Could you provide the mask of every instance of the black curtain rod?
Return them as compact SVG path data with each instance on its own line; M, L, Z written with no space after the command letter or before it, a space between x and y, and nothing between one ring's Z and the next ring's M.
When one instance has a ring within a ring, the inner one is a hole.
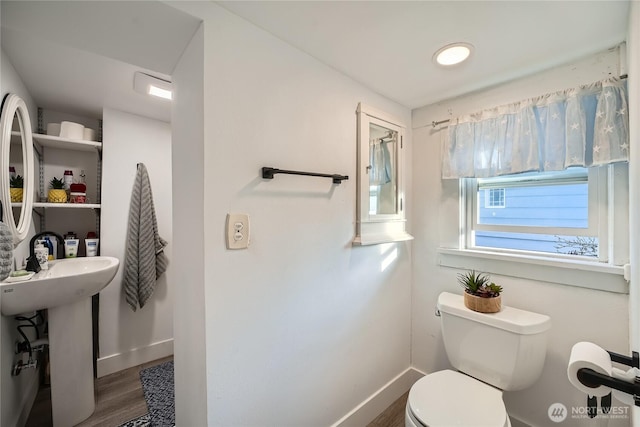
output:
M332 174L328 174L309 172L285 170L269 167L262 167L262 179L273 179L275 174L281 174L300 175L307 176L322 177L331 178L334 184L341 184L342 180L348 180L349 177L345 175Z

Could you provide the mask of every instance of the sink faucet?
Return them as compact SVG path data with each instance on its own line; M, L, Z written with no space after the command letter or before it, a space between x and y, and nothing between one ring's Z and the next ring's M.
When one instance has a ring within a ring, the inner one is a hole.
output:
M30 255L27 259L26 270L28 271L39 272L41 269L40 265L35 256L35 244L39 237L50 235L55 236L57 241L57 245L62 245L64 240L63 237L56 233L51 231L44 231L34 235L31 239L29 245L29 251ZM59 257L60 258L61 251L58 251Z

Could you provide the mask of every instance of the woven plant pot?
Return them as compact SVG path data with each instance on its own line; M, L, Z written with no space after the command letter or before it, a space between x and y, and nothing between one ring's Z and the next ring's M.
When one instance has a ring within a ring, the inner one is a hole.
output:
M485 313L495 313L501 311L501 294L496 297L486 298L473 295L465 291L464 294L464 302L466 307L474 311Z
M23 188L10 188L10 194L11 202L18 203L18 202L22 202L23 196Z
M50 189L48 192L48 202L53 203L66 203L67 201L67 194L65 190L63 189Z

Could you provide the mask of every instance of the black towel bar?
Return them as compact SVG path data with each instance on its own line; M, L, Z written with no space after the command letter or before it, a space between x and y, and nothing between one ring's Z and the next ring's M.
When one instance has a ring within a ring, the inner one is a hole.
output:
M334 184L340 184L344 180L348 180L349 177L345 175L332 174L328 174L308 172L285 170L269 167L262 167L262 179L273 179L275 174L283 174L300 175L307 176L322 177L331 178Z

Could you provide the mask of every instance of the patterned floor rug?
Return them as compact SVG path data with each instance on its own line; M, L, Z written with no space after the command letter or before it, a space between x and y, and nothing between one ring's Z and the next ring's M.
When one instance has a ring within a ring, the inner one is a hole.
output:
M174 363L171 361L145 369L140 372L141 381L151 420L151 427L173 427L175 424L175 404L174 381Z
M120 427L171 427L175 426L175 403L174 380L174 363L172 361L144 369L140 373L140 377L149 413L124 424Z
M150 427L151 425L151 419L150 414L146 414L142 416L137 418L136 418L121 425L120 427Z

